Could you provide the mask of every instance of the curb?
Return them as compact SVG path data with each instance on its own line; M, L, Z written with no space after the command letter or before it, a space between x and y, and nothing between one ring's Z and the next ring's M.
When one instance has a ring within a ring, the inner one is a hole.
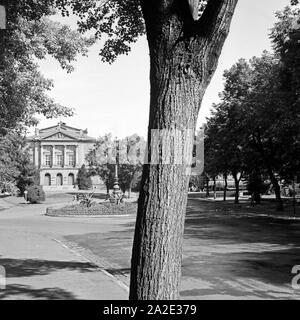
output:
M124 217L134 217L137 215L135 214L131 214L133 215L128 214L124 215L56 215L49 213L45 213L44 216L52 217L57 218L106 218L119 217L117 218Z
M68 245L62 241L58 239L52 237L53 242L54 241L69 251L85 260L87 262L91 264L96 266L98 270L107 276L124 290L128 293L129 293L129 288L124 282L120 280L112 274L105 270L102 265L101 265L95 261L92 260L88 258L84 255L78 252L79 251L75 249ZM84 248L81 249L85 250Z

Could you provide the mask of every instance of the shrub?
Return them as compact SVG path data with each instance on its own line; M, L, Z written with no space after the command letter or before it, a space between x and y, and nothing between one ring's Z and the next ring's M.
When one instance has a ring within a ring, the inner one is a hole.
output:
M36 203L40 203L44 201L45 201L45 193L42 187L42 186L33 185L27 189L28 193L27 196L27 200L31 203L35 204Z
M94 193L91 194L77 194L76 196L76 200L80 202L80 204L85 206L89 208L90 207L96 202L93 199Z
M133 215L137 213L137 203L123 203L118 205L105 202L106 203L97 204L95 203L88 207L82 204L71 205L58 209L54 209L48 208L47 214L53 216L62 216L93 215Z
M77 182L79 190L87 190L91 188L92 186L92 181L90 176L85 166L86 165L81 165L83 166L79 169L77 177Z

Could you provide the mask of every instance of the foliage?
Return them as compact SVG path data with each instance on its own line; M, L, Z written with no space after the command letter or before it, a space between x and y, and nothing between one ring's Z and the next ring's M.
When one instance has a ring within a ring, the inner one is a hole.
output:
M123 191L130 190L140 182L142 167L145 151L145 142L142 138L135 134L118 141L118 145L113 141L111 133L98 138L93 150L90 151L86 158L89 164L90 172L94 175L99 175L104 182L107 188L107 193L109 193L109 189L113 186L115 175L115 169L116 157L118 164L118 174L120 187Z
M124 202L124 197L125 197L124 193L120 192L116 193L112 192L113 193L109 193L107 197L107 200L111 201L109 202L117 205L118 205Z
M30 203L35 204L40 203L45 201L45 193L42 187L43 186L33 185L27 188L27 199Z
M213 118L209 119L206 132L211 161L208 163L217 173L224 173L245 172L250 176L256 170L268 175L275 189L278 202L281 203L279 188L279 180L287 178L299 171L299 162L297 154L299 154L300 120L298 109L298 105L291 94L291 86L286 87L284 81L285 67L277 56L264 51L262 57L254 57L248 62L242 59L229 70L224 72L225 80L225 88L221 95L222 102L214 106Z
M92 186L92 182L91 177L86 168L85 165L81 165L83 166L79 169L77 176L77 182L79 190L87 190L91 188Z
M91 175L98 175L102 180L105 184L107 189L107 193L109 193L109 189L113 188L114 178L115 162L115 158L112 153L114 148L114 144L112 140L112 134L107 134L102 137L98 138L94 146L93 150L90 151L86 157L86 159L89 165L89 171Z
M69 15L70 11L79 17L78 24L80 32L85 32L89 30L94 30L95 36L98 39L104 39L102 48L100 51L100 55L103 61L111 63L121 54L128 54L130 50L130 45L136 42L138 38L145 33L145 28L139 0L112 0L108 1L104 0L91 0L87 1L71 0L56 0L63 15Z
M47 215L54 216L58 216L89 215L132 215L136 214L137 210L137 203L127 203L125 202L118 205L110 203L94 203L89 207L79 204L67 206L63 208L57 209L52 209L48 208Z
M195 188L197 192L198 191L201 190L205 188L205 182L204 175L196 175L198 176L192 175L190 178L189 184L189 188Z
M53 82L43 77L38 68L37 60L45 59L49 55L56 59L67 72L71 72L73 69L71 62L75 60L77 54L87 55L87 48L95 41L82 37L77 31L73 31L68 27L60 24L49 19L44 16L54 12L50 1L39 5L34 1L25 0L23 1L10 1L7 3L8 15L8 25L6 30L0 34L0 131L1 134L6 134L9 130L21 127L25 125L28 126L38 123L35 115L39 114L49 118L60 116L69 116L73 115L73 110L58 104L46 94L53 88Z
M248 192L252 195L252 199L253 199L255 203L260 203L262 194L266 193L269 188L269 184L265 182L264 181L261 175L257 172L252 172L247 178L247 188Z
M0 188L1 190L15 193L17 187L22 196L27 187L34 184L39 184L39 173L36 167L31 163L25 138L21 135L15 132L11 132L5 136L0 136Z
M77 194L75 198L80 204L86 206L86 207L90 207L96 202L93 199L94 193L90 194Z
M80 32L86 32L93 29L96 39L102 39L103 46L99 53L103 61L111 63L115 61L118 56L122 54L128 54L131 50L130 46L137 41L139 37L144 35L146 31L140 0L91 0L87 1L77 0L47 0L46 2L55 3L55 6L61 11L64 16L68 16L71 12L78 17L78 25ZM298 5L298 0L291 0L291 5ZM204 11L205 7L200 10ZM174 7L177 5L174 3Z
M16 180L16 186L20 192L20 195L23 195L25 190L30 186L35 184L39 185L40 181L40 179L39 170L31 163L29 158L26 158L18 167L20 172Z

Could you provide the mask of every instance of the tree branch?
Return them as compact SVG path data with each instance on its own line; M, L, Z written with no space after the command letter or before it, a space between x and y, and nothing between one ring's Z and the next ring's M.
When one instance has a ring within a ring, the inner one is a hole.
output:
M223 32L227 35L230 24L228 20L232 18L235 8L237 4L238 0L209 0L205 9L201 17L197 23L197 27L199 31L203 34L207 35L211 35L213 34Z

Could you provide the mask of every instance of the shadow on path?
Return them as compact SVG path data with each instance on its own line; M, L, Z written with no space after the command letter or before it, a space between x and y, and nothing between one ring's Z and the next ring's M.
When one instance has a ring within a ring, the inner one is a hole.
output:
M45 275L58 270L76 270L80 272L94 272L98 267L90 263L66 261L52 261L48 260L26 259L14 259L0 258L0 265L5 267L6 273L6 278L21 277L27 277L41 275Z
M31 299L38 300L36 299L51 300L73 300L77 298L71 293L62 289L57 287L51 288L35 289L29 286L16 284L12 284L7 286L5 290L0 291L0 299L17 299L18 297L24 299Z

